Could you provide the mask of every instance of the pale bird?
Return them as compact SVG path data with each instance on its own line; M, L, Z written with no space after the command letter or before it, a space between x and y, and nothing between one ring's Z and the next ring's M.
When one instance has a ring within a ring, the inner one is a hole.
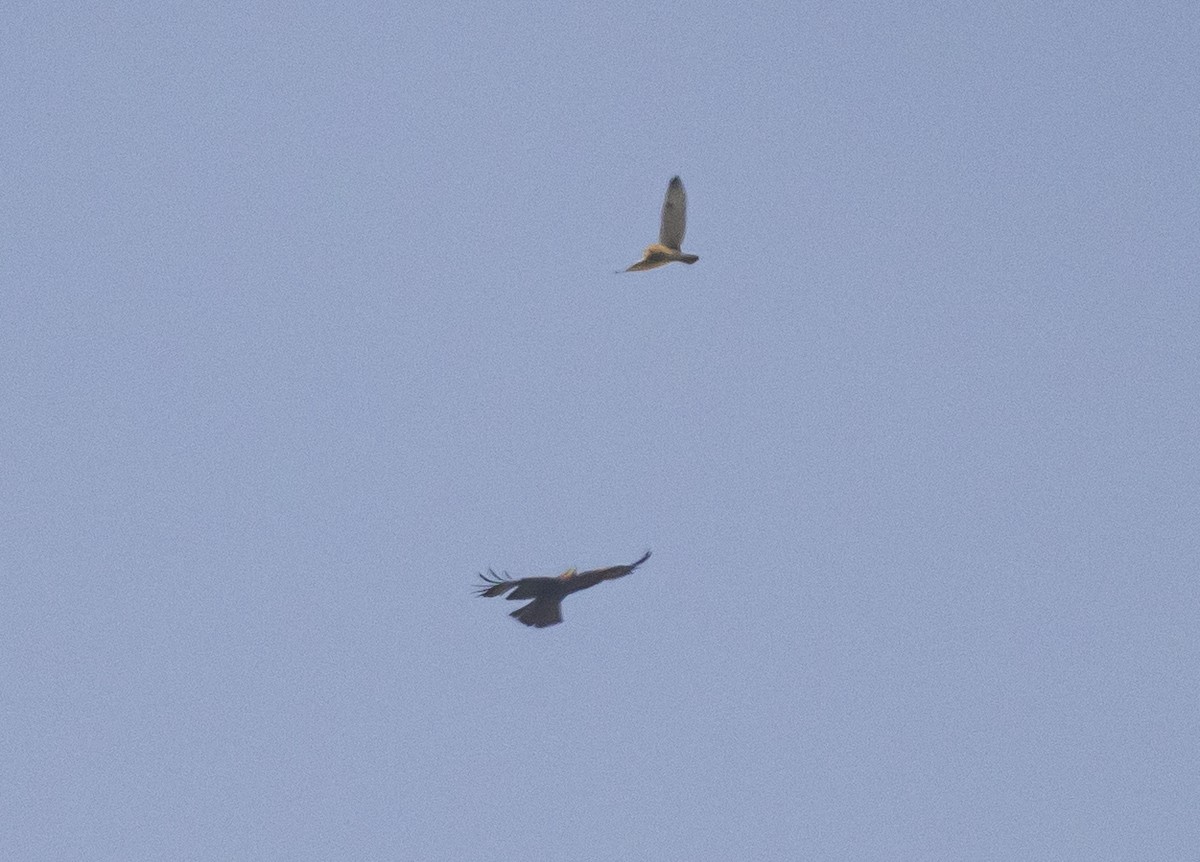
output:
M670 181L663 203L659 242L649 246L645 251L643 259L628 267L626 272L648 270L676 261L692 264L699 259L697 255L682 252L681 248L686 226L686 194L680 177L675 176Z

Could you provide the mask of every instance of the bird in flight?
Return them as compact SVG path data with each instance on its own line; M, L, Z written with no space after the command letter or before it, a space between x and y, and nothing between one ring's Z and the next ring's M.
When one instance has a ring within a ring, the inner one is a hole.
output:
M655 268L674 261L679 261L689 264L695 263L699 259L697 255L682 252L681 248L686 226L686 195L680 176L675 176L670 180L663 204L659 239L658 243L652 244L645 250L643 259L628 267L625 271L640 271Z
M572 593L594 586L603 581L616 579L630 574L651 556L648 550L642 557L631 564L580 572L573 567L556 577L531 577L516 579L498 576L490 568L488 575L479 574L485 585L478 587L477 595L484 597L497 597L508 593L507 600L534 599L530 603L509 614L526 626L542 628L562 623L561 603L564 598Z

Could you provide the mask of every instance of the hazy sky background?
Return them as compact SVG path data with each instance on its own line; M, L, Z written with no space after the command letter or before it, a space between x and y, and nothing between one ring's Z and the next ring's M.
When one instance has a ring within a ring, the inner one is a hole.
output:
M733 860L1196 860L1200 851L1200 21L1195 3L780 4L210 4L11 2L0 47L0 857L16 860ZM569 598L563 626L531 631L505 616L516 604L472 596L474 573L491 566L522 576L629 562L649 548L654 557L633 576ZM663 191L676 172L688 187L690 265L617 276L656 236Z

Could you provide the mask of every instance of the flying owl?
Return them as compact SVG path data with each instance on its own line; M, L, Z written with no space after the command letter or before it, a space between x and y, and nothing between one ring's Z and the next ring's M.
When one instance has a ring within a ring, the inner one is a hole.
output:
M682 252L681 248L686 226L686 195L680 176L675 176L670 180L663 204L660 229L659 242L650 246L645 250L643 259L628 267L625 271L640 271L655 268L674 261L679 261L689 264L695 263L699 259L697 255Z

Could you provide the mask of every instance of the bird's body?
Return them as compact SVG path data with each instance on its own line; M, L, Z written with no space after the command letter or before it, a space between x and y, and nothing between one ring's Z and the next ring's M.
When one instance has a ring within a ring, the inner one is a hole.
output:
M643 259L628 267L625 271L641 271L656 268L675 261L691 264L699 259L697 255L685 253L680 249L686 229L686 194L680 178L676 176L670 182L665 196L662 210L659 242L651 245L644 252Z
M490 570L488 575L480 575L486 586L480 587L477 594L482 597L497 597L507 594L507 600L534 600L510 614L525 625L535 627L546 627L562 622L561 603L566 596L604 581L619 578L629 574L651 557L648 550L641 558L631 564L581 572L573 568L556 577L533 577L514 579L498 576Z

